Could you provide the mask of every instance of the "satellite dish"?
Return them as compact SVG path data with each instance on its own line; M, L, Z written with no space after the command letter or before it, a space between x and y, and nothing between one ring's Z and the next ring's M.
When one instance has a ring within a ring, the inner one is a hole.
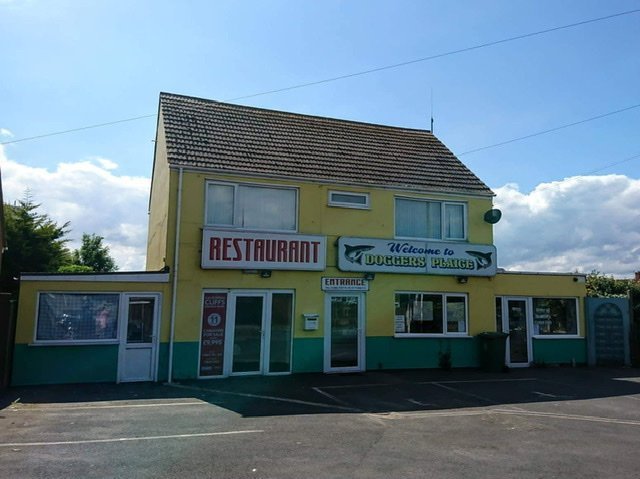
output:
M490 224L496 224L501 218L502 214L500 210L498 209L492 209L487 211L484 215L484 221Z

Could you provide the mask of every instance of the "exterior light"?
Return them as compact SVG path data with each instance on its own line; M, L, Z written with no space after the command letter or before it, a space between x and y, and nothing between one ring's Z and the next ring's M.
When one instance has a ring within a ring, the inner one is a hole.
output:
M368 272L364 273L364 279L368 281L374 280L375 278L375 273L371 272Z
M260 273L259 272L261 278L270 278L272 274L272 271L270 270L261 270Z
M468 281L468 277L466 276L457 276L457 282L460 284L466 284Z

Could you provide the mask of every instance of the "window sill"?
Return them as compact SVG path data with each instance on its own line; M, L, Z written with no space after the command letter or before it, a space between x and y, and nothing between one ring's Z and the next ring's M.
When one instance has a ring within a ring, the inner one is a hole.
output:
M450 333L446 334L442 333L441 334L427 333L395 333L393 337L398 339L425 338L434 338L441 339L445 338L466 339L471 339L474 338L466 333Z
M341 208L352 209L370 211L371 207L370 206L358 205L345 204L333 203L328 203L327 206L331 208Z
M298 234L298 229L287 230L269 229L261 229L251 228L237 227L226 225L208 225L206 224L202 226L202 230L211 231L223 231L234 232L257 233L268 233L291 234Z
M532 338L535 339L554 339L552 340L559 339L585 339L584 336L573 334L551 334L547 335L533 335Z
M394 236L394 240L403 241L419 241L423 242L444 243L459 243L464 244L469 242L468 238L460 239L453 239L449 238L441 239L430 238L416 237Z
M27 344L30 347L57 346L84 346L107 345L117 345L121 342L117 339L112 340L86 340L64 341L60 340L42 341L38 341Z

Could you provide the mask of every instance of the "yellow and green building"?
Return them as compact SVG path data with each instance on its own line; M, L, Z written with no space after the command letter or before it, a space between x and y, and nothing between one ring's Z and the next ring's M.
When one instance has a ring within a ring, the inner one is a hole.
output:
M543 363L587 363L584 308L585 277L578 274L513 273L499 269L492 227L501 215L493 207L493 192L429 131L369 124L248 107L165 93L160 98L150 203L146 272L97 275L22 275L12 384L103 381L176 380L251 374L279 374L440 367L444 357L455 367L479 366L479 333L502 331L508 334L505 362L512 367Z

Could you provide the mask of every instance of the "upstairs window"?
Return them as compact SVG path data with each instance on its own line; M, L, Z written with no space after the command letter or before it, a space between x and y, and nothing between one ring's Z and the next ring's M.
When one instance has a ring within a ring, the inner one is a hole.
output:
M369 193L359 193L339 191L329 191L329 200L328 204L331 206L344 207L346 208L369 209Z
M395 203L395 233L397 237L436 240L463 240L467 239L466 226L466 205L462 203L424 200L396 198Z
M207 186L206 211L206 226L212 226L256 230L287 231L297 231L297 189L293 188L275 187L267 186L208 182Z

